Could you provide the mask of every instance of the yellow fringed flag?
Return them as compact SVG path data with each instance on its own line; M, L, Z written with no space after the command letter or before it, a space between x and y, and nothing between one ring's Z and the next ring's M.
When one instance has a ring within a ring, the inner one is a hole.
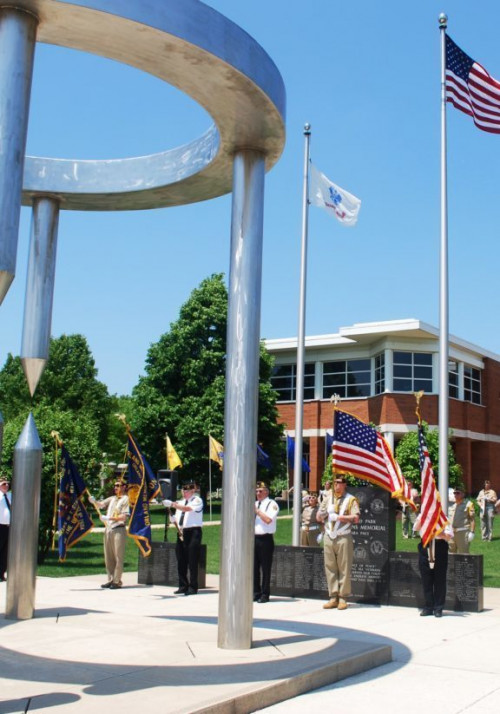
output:
M182 467L182 462L174 448L168 435L166 437L166 446L167 466L169 470L173 470L177 467Z
M219 464L220 469L222 470L223 466L224 448L222 444L221 444L211 436L209 434L209 458Z

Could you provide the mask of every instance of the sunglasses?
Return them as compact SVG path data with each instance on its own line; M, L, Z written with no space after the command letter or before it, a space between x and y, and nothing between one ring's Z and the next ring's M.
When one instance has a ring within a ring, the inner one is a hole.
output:
M190 485L186 485L182 486L182 490L193 490L195 489L195 485L193 484L188 484Z

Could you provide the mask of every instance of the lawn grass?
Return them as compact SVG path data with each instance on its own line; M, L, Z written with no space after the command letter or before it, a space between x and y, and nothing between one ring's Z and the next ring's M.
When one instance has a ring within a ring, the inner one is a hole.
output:
M51 551L47 557L45 563L39 567L38 574L42 576L55 577L63 577L76 575L105 573L103 550L103 533L92 533L69 550L65 563L59 563L57 551ZM484 587L500 587L500 517L495 517L494 522L493 542L485 542L481 541L479 517L476 523L476 537L471 545L471 554L483 554L484 577L483 581ZM203 542L207 547L207 573L218 574L219 570L220 540L220 525L207 525L208 514L204 514L205 526L203 530ZM278 545L289 545L292 541L292 518L283 518L279 517L275 541ZM132 539L128 537L125 557L124 570L130 572L138 571L138 549ZM396 522L396 551L417 551L418 539L402 539L401 524ZM152 508L152 523L165 524L165 512L163 508ZM153 529L153 541L164 541L164 529ZM168 527L167 538L169 542L175 542L175 531L173 527ZM212 513L214 521L220 517L220 506L217 513L214 506Z

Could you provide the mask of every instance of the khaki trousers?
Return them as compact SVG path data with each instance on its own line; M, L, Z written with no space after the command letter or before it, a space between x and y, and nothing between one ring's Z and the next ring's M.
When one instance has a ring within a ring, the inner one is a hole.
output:
M454 533L453 540L449 542L449 553L457 553L468 554L470 551L470 544L467 537L469 530L459 531L455 530Z
M122 577L124 562L124 558L126 543L126 529L123 525L110 529L106 529L104 539L104 549L105 561L108 579L117 585L122 585Z
M324 538L324 560L326 577L330 598L334 599L338 597L345 598L351 595L351 570L353 559L353 542L351 534L342 535L332 540L326 532Z

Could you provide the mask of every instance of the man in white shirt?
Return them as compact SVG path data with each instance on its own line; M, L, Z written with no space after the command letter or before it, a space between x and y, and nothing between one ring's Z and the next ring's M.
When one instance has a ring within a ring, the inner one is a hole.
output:
M272 562L274 549L274 539L273 535L276 531L277 519L279 507L275 500L269 498L269 490L265 482L259 481L256 486L255 519L254 572L254 601L260 603L268 603L270 596L270 586Z
M9 490L10 485L8 480L2 477L0 480L0 582L6 579L9 534L11 511L11 494Z
M165 507L175 509L174 519L177 529L176 555L178 568L179 586L174 594L182 594L186 596L198 594L198 569L201 549L203 517L203 501L196 492L196 485L193 481L182 484L183 499L174 502L168 499L161 501Z

